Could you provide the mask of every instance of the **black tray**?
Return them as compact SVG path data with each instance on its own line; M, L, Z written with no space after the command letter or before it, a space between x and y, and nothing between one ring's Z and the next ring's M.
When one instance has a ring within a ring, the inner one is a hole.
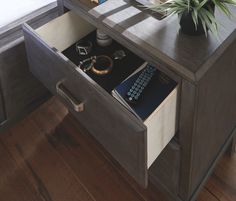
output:
M83 56L79 55L76 51L75 44L74 44L62 52L65 56L69 58L71 61L77 65L79 65L80 61L92 56L105 55L112 57L113 53L118 50L124 50L126 55L122 60L112 60L114 61L114 65L111 73L109 74L100 76L95 74L91 72L87 72L88 75L108 92L110 93L113 89L117 86L127 77L140 66L143 64L144 60L139 57L115 41L113 40L112 44L109 46L105 47L101 47L97 45L96 40L96 31L94 31L82 39L80 40L86 40L91 41L93 45L93 49L89 55Z

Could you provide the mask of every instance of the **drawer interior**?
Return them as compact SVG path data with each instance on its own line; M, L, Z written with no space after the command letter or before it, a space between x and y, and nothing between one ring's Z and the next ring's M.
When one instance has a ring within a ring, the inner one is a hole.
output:
M113 40L112 44L106 47L102 47L96 44L96 31L93 31L90 33L81 40L86 41L90 41L93 45L92 51L87 55L83 56L84 55L79 55L75 47L76 43L73 44L62 52L65 56L71 60L75 65L79 65L81 63L80 62L93 56L105 55L110 57L110 58L114 58L114 56L113 56L116 52L120 51L124 52L126 56L123 59L119 60L115 60L113 59L113 67L111 73L110 73L106 75L99 76L90 71L87 71L86 74L102 87L104 89L109 93L118 85L131 74L140 66L144 63L144 60L139 57L115 41Z
M79 16L73 12L70 11L63 15L36 29L36 31L41 38L51 47L55 48L61 52L63 51L70 46L96 29L96 28L83 19Z
M105 54L111 56L118 50L123 50L127 54L125 58L119 61L114 61L114 66L111 74L100 77L89 72L86 74L91 78L106 91L110 94L113 89L142 65L144 61L136 55L118 43L114 41L111 46L103 48L96 45L96 28L76 14L72 12L69 12L37 29L36 32L51 48L55 48L65 56L77 66L81 61L87 57L78 55L76 51L75 45L80 39L91 40L94 46L89 56ZM140 118L140 119L147 128L147 167L149 168L164 148L174 136L176 131L176 117L178 89L178 84L175 83L173 88L167 92L160 104L154 109L148 117L144 119ZM85 72L80 71L79 73L85 74ZM118 100L116 104L119 104Z

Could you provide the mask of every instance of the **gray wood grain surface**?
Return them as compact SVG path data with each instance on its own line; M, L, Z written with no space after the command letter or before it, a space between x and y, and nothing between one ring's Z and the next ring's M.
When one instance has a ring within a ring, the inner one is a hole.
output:
M192 139L192 134L194 126L195 121L196 105L196 86L191 83L190 83L185 80L183 80L181 90L180 115L179 130L179 140L181 148L180 172L179 193L182 197L188 197L189 199L189 194L191 194L190 190L189 177L191 170L191 165L192 149L194 142Z
M230 154L236 154L236 137L234 137L233 141L232 139L232 144Z
M0 84L0 126L6 119L6 114L4 105L4 101L2 91L1 82Z
M212 63L216 60L235 37L235 32L236 22L229 19L216 10L216 17L224 27L220 26L219 33L220 37L220 41L210 35L207 39L203 36L195 37L187 36L179 32L178 17L170 17L160 20L145 13L141 12L137 6L133 6L133 1L111 0L91 10L79 1L73 0L65 0L64 2L65 6L78 11L86 16L88 20L89 20L97 26L99 26L109 33L112 37L115 35L119 35L118 41L122 39L135 52L140 50L140 47L146 57L150 57L151 56L157 60L163 61L170 66L171 69L186 78L192 81L199 80L209 68ZM234 8L231 12L235 12ZM87 14L88 10L90 15Z
M5 107L7 118L10 119L14 117L27 107L28 107L39 99L44 97L48 93L39 81L35 79L33 75L29 72L27 60L25 50L24 43L20 43L20 44L1 53L0 56L0 65L1 63L0 72L0 77L2 89L3 97L5 101Z
M49 21L59 15L58 14L57 4L58 3L54 2L27 15L17 20L10 24L5 26L0 29L0 89L1 93L0 98L0 121L6 120L1 124L1 130L6 128L21 117L30 112L41 103L49 96L49 93L37 79L29 72L24 43L23 35L21 26L23 22L27 21L32 27L37 27Z
M232 132L236 125L236 109L235 105L236 99L236 81L235 77L236 71L236 60L235 58L236 42L234 41L211 67L199 82L197 86L193 86L187 82L183 82L181 99L180 124L180 143L182 148L180 182L180 195L184 201L192 198L203 184L207 177L210 173L220 156L224 151L229 143L228 142L232 137Z
M215 159L222 148L222 146L229 137L236 125L236 76L236 59L235 55L236 45L236 40L227 49L200 81L198 89L198 96L197 100L198 104L197 117L197 125L195 128L193 135L194 147L192 159L193 161L191 179L193 183L191 191L193 191L199 183L199 181L203 178L204 172L206 172L210 165Z

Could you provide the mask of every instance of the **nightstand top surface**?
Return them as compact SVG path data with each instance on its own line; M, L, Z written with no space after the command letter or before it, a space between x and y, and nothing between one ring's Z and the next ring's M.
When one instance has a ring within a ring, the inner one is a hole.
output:
M230 20L216 9L215 15L220 24L219 29L219 34L220 40L216 39L213 35L209 34L207 39L205 35L199 36L189 36L185 35L179 31L179 21L177 16L171 16L164 19L160 20L144 11L141 7L132 1L128 0L110 0L105 3L92 9L85 10L88 17L95 21L99 27L107 29L115 35L121 38L131 45L135 53L135 49L139 50L155 59L167 64L171 70L191 81L196 82L203 76L224 51L233 41L235 37L236 19ZM81 1L75 0L65 0L68 2L75 4L82 4ZM236 8L231 8L232 12L236 13Z

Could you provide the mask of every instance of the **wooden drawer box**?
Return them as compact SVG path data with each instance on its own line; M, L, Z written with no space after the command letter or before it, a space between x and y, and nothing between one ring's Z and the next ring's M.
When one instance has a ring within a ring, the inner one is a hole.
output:
M129 174L135 178L138 183L145 187L148 182L148 169L171 139L174 136L176 128L176 115L177 87L171 92L155 111L152 115L156 115L157 121L148 124L138 119L125 108L99 85L81 70L76 69L76 65L67 58L61 52L94 30L95 28L73 12L69 12L36 30L34 30L26 24L24 27L24 34L30 68L33 74L53 93L58 95L76 117L118 162L126 169Z

